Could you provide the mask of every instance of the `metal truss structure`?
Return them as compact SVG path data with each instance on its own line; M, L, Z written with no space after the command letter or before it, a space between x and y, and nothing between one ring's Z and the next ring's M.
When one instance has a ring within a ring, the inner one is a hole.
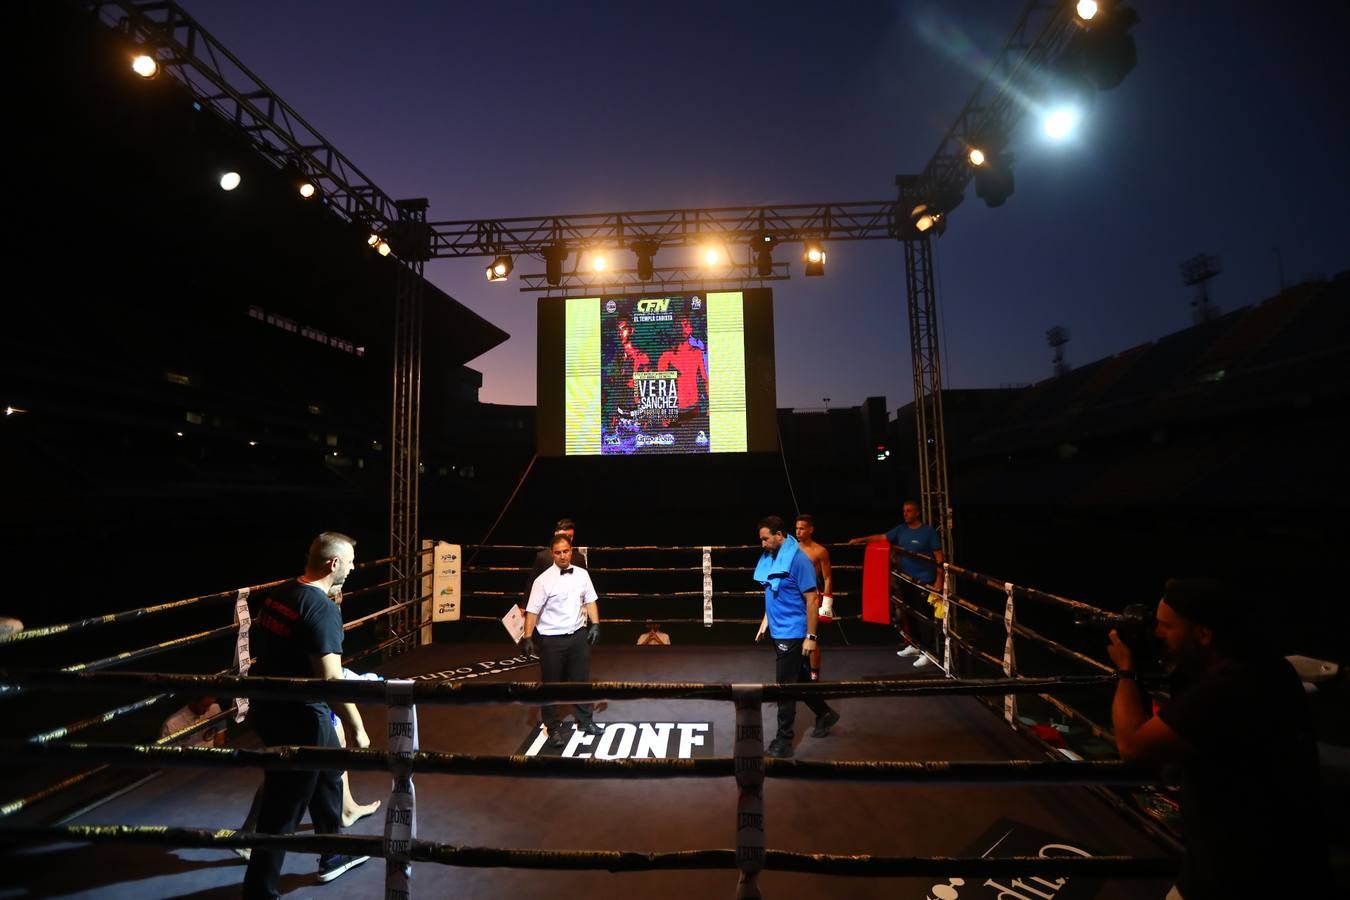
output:
M423 329L424 261L417 259L398 267L396 286L393 391L391 435L390 534L391 576L394 583L391 600L398 610L390 615L390 636L403 638L389 645L385 656L396 655L417 645L420 617L421 568L419 522L420 476L420 425ZM425 222L428 202L424 199L398 201L397 207L401 223L414 226Z
M110 26L120 30L188 86L201 102L238 127L275 166L297 165L316 182L328 207L342 218L392 232L411 223L420 226L393 244L406 268L398 287L391 494L391 547L412 573L416 550L421 350L421 276L426 259L579 253L590 248L631 249L641 241L656 249L714 243L751 246L769 236L771 244L822 241L898 240L904 243L921 491L925 518L939 528L950 560L952 513L948 489L931 231L918 233L909 218L919 202L949 214L974 174L966 156L970 147L1003 142L1025 112L1023 108L1079 26L1066 0L1030 0L997 57L920 174L897 177L898 194L891 200L462 220L425 223L425 201L419 218L386 194L172 0L83 0L84 5ZM524 276L522 290L620 291L642 286L627 269L608 281L579 279L574 270L565 283L541 287L540 276ZM673 288L708 282L704 274L695 279L690 267L654 270L664 277L644 284ZM773 277L762 279L751 270L713 280L744 283L786 278L775 264Z
M875 201L662 210L498 219L479 219L432 223L432 255L439 258L509 254L541 255L546 249L560 247L572 252L595 248L628 249L638 242L655 241L662 248L719 243L730 245L751 245L767 236L779 243L810 240L851 241L895 238L894 200Z
M327 206L343 219L387 226L398 220L397 203L173 0L84 0L84 5L106 25L121 32L144 53L155 58L161 67L189 87L197 101L234 125L255 145L261 155L279 168L292 162L313 180Z
M773 275L759 276L753 263L738 263L727 267L719 274L709 272L700 264L654 268L651 279L642 280L637 269L610 270L600 273L577 271L564 273L558 286L548 285L546 273L533 273L520 276L521 292L549 292L561 290L571 295L620 293L693 290L736 290L750 284L789 280L789 263L773 263Z

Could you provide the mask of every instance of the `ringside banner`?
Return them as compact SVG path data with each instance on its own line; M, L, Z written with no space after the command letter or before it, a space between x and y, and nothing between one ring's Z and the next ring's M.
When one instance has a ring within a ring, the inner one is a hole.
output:
M461 617L461 576L462 562L460 545L437 541L433 551L432 558L433 622L458 621Z

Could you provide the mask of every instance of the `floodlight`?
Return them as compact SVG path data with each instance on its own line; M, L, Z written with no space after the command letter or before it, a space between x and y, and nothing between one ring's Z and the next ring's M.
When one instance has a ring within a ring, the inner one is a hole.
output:
M160 66L155 58L146 54L139 54L132 60L132 68L135 73L145 79L151 79L158 75L160 70Z
M826 252L822 244L817 241L807 241L804 248L803 261L805 265L805 276L823 276L825 272Z

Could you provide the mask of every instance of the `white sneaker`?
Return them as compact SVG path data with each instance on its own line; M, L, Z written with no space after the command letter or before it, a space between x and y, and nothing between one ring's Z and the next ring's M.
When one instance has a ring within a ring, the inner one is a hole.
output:
M913 664L913 668L922 668L928 666L931 662L930 658L925 655L920 655Z
M910 658L920 654L919 649L913 645L909 645L897 652L897 656L904 658Z

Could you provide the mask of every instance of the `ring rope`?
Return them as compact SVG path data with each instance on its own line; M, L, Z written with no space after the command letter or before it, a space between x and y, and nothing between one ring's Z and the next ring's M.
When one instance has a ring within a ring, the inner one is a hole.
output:
M141 607L60 624L30 628L0 636L0 646L25 641L47 638L92 628L134 620L213 600L234 599L239 589L229 590L196 596L147 607ZM287 578L248 587L249 591L262 591L282 585L293 579ZM357 564L354 568L358 570L379 565L385 565L395 561L394 556ZM418 551L418 556L428 554L430 550Z
M1118 761L1009 760L985 761L855 761L763 759L764 776L796 780L878 784L938 784L949 786L1029 785L1046 786L1076 786L1088 784L1158 785L1160 776L1155 769ZM258 749L154 744L94 744L59 742L35 744L19 740L2 740L0 746L7 764L98 760L106 764L130 768L261 768L271 771L389 771L393 754L382 750L311 746L281 746ZM497 777L604 779L640 777L661 779L731 777L737 774L737 757L608 759L511 755L481 755L419 750L402 755L418 773Z
M0 683L25 683L26 688L66 692L151 693L167 692L191 695L242 696L288 702L320 700L375 704L384 703L384 681L310 679L306 678L220 676L146 672L71 673L58 670L0 670ZM477 705L503 702L525 704L570 704L609 700L667 699L732 700L732 686L728 683L693 683L602 681L579 683L492 683L429 679L415 682L416 702L446 705ZM1116 685L1117 676L1085 675L1079 676L939 680L931 678L848 682L810 682L764 685L764 702L860 697L975 695L993 693L1033 693L1062 690L1080 690Z
M954 874L995 877L1045 875L1096 877L1158 878L1177 874L1179 859L1117 856L995 857L899 857L806 853L768 849L764 855L764 869L786 872L864 877L947 876ZM15 844L63 842L116 842L158 846L225 849L252 847L311 853L339 853L380 857L384 855L383 838L377 835L271 835L224 829L200 829L166 826L74 825L0 828L0 843ZM734 849L713 849L666 852L525 849L474 847L413 839L409 853L413 860L463 867L609 871L614 873L663 870L737 869Z

